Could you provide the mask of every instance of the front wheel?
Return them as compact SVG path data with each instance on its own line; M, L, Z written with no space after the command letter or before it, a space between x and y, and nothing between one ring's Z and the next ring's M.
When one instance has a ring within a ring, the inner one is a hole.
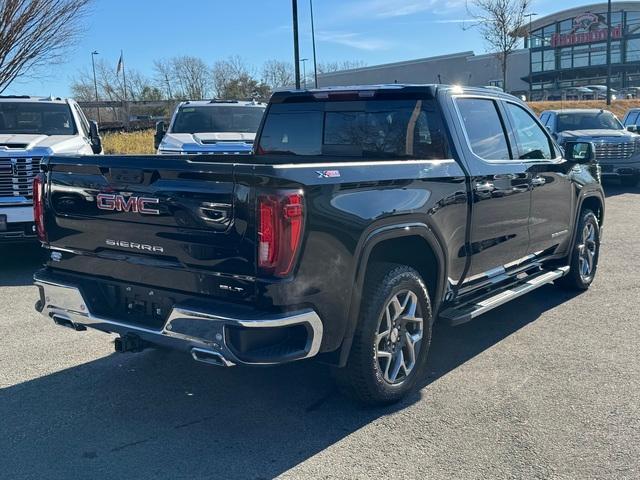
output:
M361 402L373 405L382 405L396 402L413 389L424 370L431 337L432 314L427 290L418 272L407 266L387 263L372 265L365 285L359 322L354 338L347 366L337 372L338 384L345 393Z
M566 288L581 290L587 290L595 278L598 264L600 247L600 230L598 220L595 214L590 209L585 209L581 212L573 248L569 258L570 266L570 271L566 276L560 279L559 284Z

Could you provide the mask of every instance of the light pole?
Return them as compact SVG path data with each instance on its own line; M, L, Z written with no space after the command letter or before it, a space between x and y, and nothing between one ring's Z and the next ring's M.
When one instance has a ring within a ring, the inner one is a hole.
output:
M298 33L298 11L297 0L292 0L292 8L293 30L294 54L295 79L296 85L296 89L300 89L300 70L299 66L300 62L299 54Z
M313 4L313 0L309 0L310 4L311 27L312 39L313 56L314 76L314 80L315 88L318 89L318 84L317 61L316 55L315 32L314 25Z
M301 64L302 63L303 73L302 80L303 78L303 83L305 90L307 87L306 66L306 61L308 61L307 57L302 59L300 59Z
M99 102L97 83L96 73L95 66L95 56L99 54L99 52L95 50L91 53L91 54L94 82L95 96L96 102ZM101 123L100 113L100 109L99 105L96 105L97 109L98 124L99 123Z
M531 57L532 41L532 17L539 14L531 12L525 15L529 18L528 44L529 52L529 61L530 59L529 66L529 101L531 101L532 93L532 66L531 61L532 55Z

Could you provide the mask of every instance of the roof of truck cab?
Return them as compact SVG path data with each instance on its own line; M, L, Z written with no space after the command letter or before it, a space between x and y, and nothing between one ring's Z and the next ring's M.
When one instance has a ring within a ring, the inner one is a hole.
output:
M265 108L266 104L261 102L253 101L231 100L221 100L216 99L212 100L194 100L182 102L181 106L215 107L217 106L234 107L248 107Z
M68 103L69 99L58 97L44 97L21 95L10 95L4 96L0 95L0 102L9 102L32 103L54 103L63 104Z
M596 108L573 108L569 109L556 109L546 110L541 113L559 113L568 114L585 113L589 113L606 112L611 113L609 110Z
M275 91L271 98L271 103L280 103L284 102L288 99L309 98L322 98L323 94L329 95L350 94L355 94L361 92L373 92L374 95L383 94L391 94L396 93L400 96L404 95L419 94L426 94L434 98L438 90L444 90L456 94L474 93L509 99L518 98L509 94L493 89L482 87L471 87L455 85L441 84L395 84L384 84L362 85L343 86L323 87L315 89L283 89Z

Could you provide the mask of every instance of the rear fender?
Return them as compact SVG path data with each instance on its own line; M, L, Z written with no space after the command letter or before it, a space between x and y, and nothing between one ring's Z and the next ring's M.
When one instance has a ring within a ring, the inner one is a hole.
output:
M446 265L444 249L441 242L433 231L428 225L418 222L405 223L381 226L371 231L365 236L356 256L358 260L355 274L347 326L344 339L340 351L338 366L346 365L358 321L364 284L368 265L371 254L376 246L385 241L407 237L417 236L425 240L433 252L437 262L437 280L431 300L432 306L432 322L437 316L437 312L441 301L444 297L444 291L446 284Z

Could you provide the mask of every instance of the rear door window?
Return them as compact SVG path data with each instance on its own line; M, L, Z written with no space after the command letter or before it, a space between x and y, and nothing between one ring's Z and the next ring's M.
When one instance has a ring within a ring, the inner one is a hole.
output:
M480 158L488 160L511 160L511 154L503 123L494 100L483 98L457 98L456 102L462 118L463 125L466 131L471 150Z
M434 100L383 100L327 101L293 104L275 104L271 106L265 121L258 150L260 154L336 157L350 157L376 159L440 159L449 157L447 142L440 115L436 110Z

